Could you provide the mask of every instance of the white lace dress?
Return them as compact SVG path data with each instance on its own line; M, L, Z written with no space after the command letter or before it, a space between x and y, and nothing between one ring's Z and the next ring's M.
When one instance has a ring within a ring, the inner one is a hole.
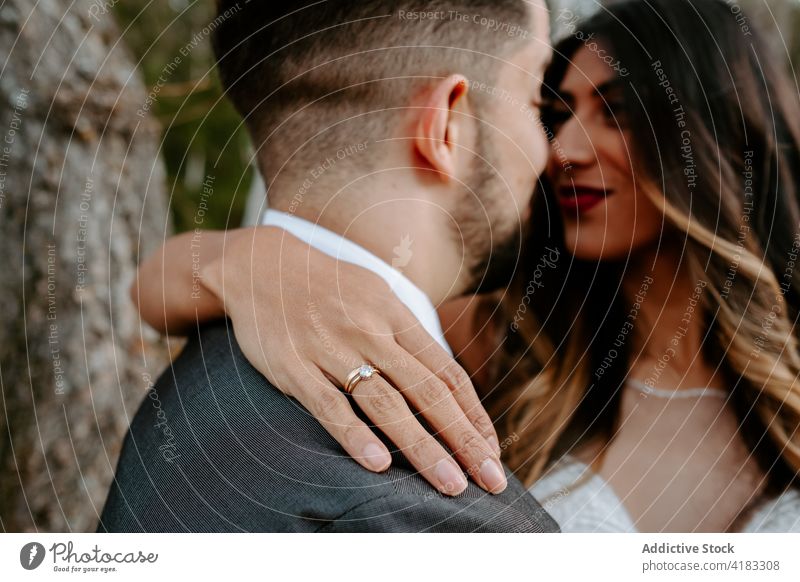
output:
M531 487L530 491L566 533L615 532L638 533L634 521L619 498L607 482L584 463L574 457L567 455ZM755 511L741 531L746 533L767 532L783 532L800 533L800 491L789 490L778 497L762 504Z

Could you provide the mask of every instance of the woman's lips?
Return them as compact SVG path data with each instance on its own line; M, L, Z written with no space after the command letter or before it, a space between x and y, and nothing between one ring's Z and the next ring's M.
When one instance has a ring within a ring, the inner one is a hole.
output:
M562 209L582 213L586 212L604 201L613 192L608 190L586 186L563 186L558 189L558 202Z

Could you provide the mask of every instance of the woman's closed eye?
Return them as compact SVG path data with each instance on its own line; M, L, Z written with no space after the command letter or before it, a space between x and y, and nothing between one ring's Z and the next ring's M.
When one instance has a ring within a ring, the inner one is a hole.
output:
M541 117L543 125L550 130L553 134L557 133L561 126L572 116L572 112L563 103L545 100L541 104Z

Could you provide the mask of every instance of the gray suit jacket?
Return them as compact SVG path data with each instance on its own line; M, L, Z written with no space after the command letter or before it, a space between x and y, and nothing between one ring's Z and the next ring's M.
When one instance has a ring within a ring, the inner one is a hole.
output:
M444 497L433 489L387 441L393 456L393 466L383 474L370 473L355 463L297 401L280 393L250 366L239 349L228 321L207 327L191 340L180 356L151 389L132 422L123 447L116 474L97 531L154 532L221 532L258 531L275 532L434 531L557 532L557 525L511 474L504 494L491 496L471 483L467 491L455 498Z

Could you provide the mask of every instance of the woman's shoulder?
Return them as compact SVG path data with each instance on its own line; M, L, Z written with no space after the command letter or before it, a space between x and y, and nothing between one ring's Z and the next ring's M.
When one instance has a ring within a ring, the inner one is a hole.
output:
M748 533L756 533L760 532L767 533L773 532L778 533L800 533L800 490L792 488L785 491L774 498L764 502L755 511L741 532Z
M576 486L585 474L587 467L577 459L569 455L565 456L554 462L542 476L532 485L531 490L535 496L549 497L562 491Z
M594 532L636 532L635 525L621 501L608 484L587 465L577 458L567 454L552 465L549 469L530 489L531 493L559 524L563 532L573 533Z

